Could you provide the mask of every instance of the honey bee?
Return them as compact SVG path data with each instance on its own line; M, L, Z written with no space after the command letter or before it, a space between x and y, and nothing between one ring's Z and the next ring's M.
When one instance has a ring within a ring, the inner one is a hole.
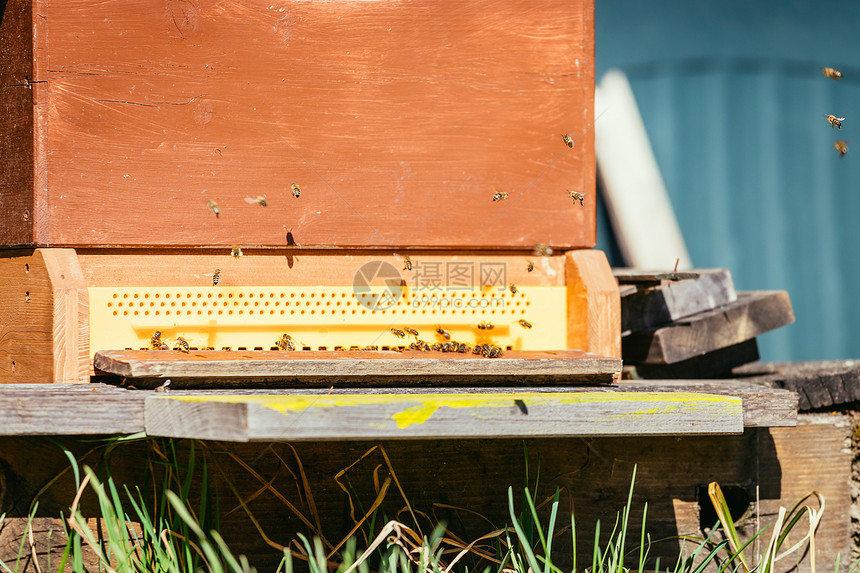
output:
M542 243L537 243L534 248L537 255L546 257L551 256L553 252L552 248L547 245Z
M362 350L367 351L378 351L379 349L379 347L375 345L370 345L362 348Z
M492 199L493 202L497 202L508 198L508 193L506 192L497 191L493 196Z
M516 284L511 283L508 288L512 294L516 294L518 291Z
M403 257L404 267L403 271L404 270L412 271L413 267L413 266L411 258L407 255Z
M568 135L566 134L564 135L563 136L563 140L566 145L570 148L574 148L574 142L572 138Z
M211 199L207 201L207 205L210 210L215 214L216 218L219 217L220 213L219 207L215 201Z
M843 117L837 117L831 114L824 114L831 126L831 128L836 127L840 129L842 128L842 122L847 118Z
M266 197L261 195L256 197L246 197L245 200L247 203L252 204L256 203L262 207L266 207L268 205Z
M162 333L159 331L155 331L151 337L150 344L150 349L163 349L164 344L161 339Z
M834 80L838 80L842 78L843 74L838 70L834 68L826 67L822 69L823 75Z
M169 387L171 383L171 379L167 379L163 384L156 388L155 387L155 392L161 392L165 393L169 392Z
M395 328L391 328L390 331L392 334L399 338L405 338L406 334L404 331Z
M429 351L433 348L426 342L422 340L417 340L409 345L408 349L412 350L425 351Z
M532 329L533 325L527 321L521 318L518 322L521 326L527 329Z
M477 325L477 328L481 330L492 330L494 327L494 325L485 321L482 321L481 323Z
M834 145L835 148L841 157L844 157L848 150L848 142L843 140L837 140Z
M472 350L474 354L479 354L487 358L496 358L502 356L502 349L496 345L490 344L482 344L477 346Z
M577 200L582 207L584 199L585 198L583 193L573 191L569 191L568 195L575 203Z
M534 263L531 261L527 261L527 272L533 272L535 267L534 268Z
M290 335L285 333L276 341L276 347L281 350L286 351L295 351L296 347L293 340Z
M417 339L420 333L416 330L408 327L404 327L404 331L410 335L411 335Z
M182 337L178 336L176 340L176 344L173 349L182 352L188 353L190 350L190 346L188 342Z
M236 246L233 246L231 251L231 255L235 258L238 258L244 255L240 247Z
M450 340L450 333L448 330L444 329L441 326L437 326L436 331L436 332L446 340Z
M218 285L221 279L221 270L219 269L215 269L215 270L212 277L213 285L214 286Z
M296 183L292 183L291 186L292 193L295 198L299 198L301 195L301 187Z

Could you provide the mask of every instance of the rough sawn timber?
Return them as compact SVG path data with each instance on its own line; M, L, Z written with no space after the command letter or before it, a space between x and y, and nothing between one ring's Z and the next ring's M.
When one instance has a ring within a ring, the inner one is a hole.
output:
M797 392L799 399L798 408L802 411L821 408L837 407L860 401L860 360L835 360L831 361L754 363L734 369L733 373L741 379Z

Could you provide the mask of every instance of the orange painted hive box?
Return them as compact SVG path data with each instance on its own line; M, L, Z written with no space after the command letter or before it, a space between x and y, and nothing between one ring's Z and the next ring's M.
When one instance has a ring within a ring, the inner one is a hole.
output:
M590 248L595 242L593 2L586 0L522 0L446 2L435 0L352 2L253 0L228 3L205 0L146 0L139 2L97 2L93 0L8 0L0 25L0 164L0 245L94 247L286 246L288 232L304 247L528 249L541 242L559 249Z

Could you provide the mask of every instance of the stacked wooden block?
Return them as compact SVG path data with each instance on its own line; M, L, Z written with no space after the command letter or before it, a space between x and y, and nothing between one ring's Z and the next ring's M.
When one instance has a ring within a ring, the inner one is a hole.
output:
M726 269L704 270L689 272L645 273L617 268L615 274L621 289L622 339L622 358L630 376L648 378L707 378L728 374L735 367L759 360L756 336L794 322L795 317L786 291L758 291L736 292L730 272Z

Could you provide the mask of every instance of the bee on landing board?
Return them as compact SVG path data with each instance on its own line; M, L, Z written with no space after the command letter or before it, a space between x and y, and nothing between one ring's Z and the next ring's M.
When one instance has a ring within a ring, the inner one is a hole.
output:
M834 68L826 67L821 70L823 75L834 80L840 80L843 76L842 72Z
M293 340L289 334L283 334L276 342L276 347L284 351L295 351L296 347Z
M569 191L568 195L574 202L579 201L579 204L582 206L585 197L583 193L573 191Z
M568 135L566 134L561 137L563 137L563 141L569 148L573 148L574 146L574 142L572 138Z
M436 332L446 340L450 340L451 335L449 331L445 329L440 326L437 326L436 331Z
M844 157L848 150L848 142L843 140L837 140L834 145L834 147L840 155L840 158Z
M159 350L166 349L167 345L163 342L161 338L162 334L160 331L155 331L151 337L150 344L150 349Z
M220 213L219 207L215 201L211 199L207 201L207 205L210 210L215 214L216 218L219 217Z
M268 205L266 197L261 195L256 197L246 197L245 200L247 203L252 204L256 203L262 207L266 207Z
M492 197L492 201L495 202L501 201L508 198L508 193L506 192L497 191Z
M831 128L836 127L840 129L842 128L842 122L847 118L843 117L837 117L831 114L824 114L824 115L830 124Z
M178 351L188 353L190 350L190 345L182 336L177 336L176 343L173 349Z
M301 195L301 187L296 183L292 183L291 185L291 189L292 193L295 198L299 198Z

